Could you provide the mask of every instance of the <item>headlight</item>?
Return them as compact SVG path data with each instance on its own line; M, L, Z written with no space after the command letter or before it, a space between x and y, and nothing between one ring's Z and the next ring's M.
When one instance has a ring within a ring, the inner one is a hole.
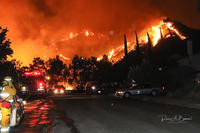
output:
M54 93L57 94L58 92L57 88L56 90L55 88Z
M122 91L118 91L117 93L121 94L125 92Z
M41 86L38 88L42 89L45 87Z
M92 86L92 90L95 90L97 88L94 86Z
M61 88L60 93L62 93L63 95L64 91L63 88L62 90Z
M21 89L21 91L27 91L27 89L24 85Z

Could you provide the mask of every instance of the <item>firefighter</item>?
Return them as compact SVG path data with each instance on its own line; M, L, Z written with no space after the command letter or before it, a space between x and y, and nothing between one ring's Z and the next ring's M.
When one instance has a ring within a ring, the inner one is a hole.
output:
M9 131L10 118L11 112L11 108L13 105L13 98L16 94L16 90L12 83L12 78L9 76L7 76L4 78L3 85L0 95L1 96L0 99L0 107L2 115L1 126L1 133L8 133Z

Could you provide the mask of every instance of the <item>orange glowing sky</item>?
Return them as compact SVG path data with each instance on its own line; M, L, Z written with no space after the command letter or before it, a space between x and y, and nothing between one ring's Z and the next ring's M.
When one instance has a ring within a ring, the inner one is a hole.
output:
M120 46L123 42L123 34L126 33L129 41L135 39L134 31L141 32L159 22L163 16L168 16L189 26L195 28L200 28L200 14L197 9L197 1L195 0L186 1L178 0L144 0L140 2L136 0L19 0L21 1L13 0L1 0L0 3L1 7L0 16L0 26L9 28L8 37L12 42L11 46L14 51L13 57L21 61L26 65L31 64L32 59L39 56L45 59L59 55L64 58L72 58L75 54L88 57L93 56L99 56L105 53L109 53L112 49Z

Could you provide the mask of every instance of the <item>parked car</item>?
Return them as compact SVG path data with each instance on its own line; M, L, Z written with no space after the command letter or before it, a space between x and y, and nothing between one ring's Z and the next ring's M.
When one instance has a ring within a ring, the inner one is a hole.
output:
M94 82L87 82L85 86L84 87L85 92L88 94L92 95L97 94L100 89L100 87L98 83ZM99 91L99 93L100 93L100 92Z
M116 91L115 95L119 97L129 98L130 96L135 95L140 95L142 94L155 96L159 94L165 94L166 92L166 87L164 85L159 87L157 86L153 86L150 84L138 84L140 85L135 85L128 88L121 89Z
M12 110L10 118L10 127L14 127L19 125L23 119L24 115L24 106L23 99L22 99L17 96L16 96L13 98L14 102L14 103L18 103L19 106L17 107L12 107ZM0 122L2 118L2 114L0 109Z

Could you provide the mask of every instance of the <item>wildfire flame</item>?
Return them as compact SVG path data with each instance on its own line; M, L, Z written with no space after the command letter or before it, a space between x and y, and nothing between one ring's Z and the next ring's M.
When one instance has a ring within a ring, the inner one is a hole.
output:
M139 39L140 44L142 42L148 43L148 39L146 33L147 32L149 33L151 40L153 46L156 46L158 42L161 38L161 33L166 36L164 37L166 38L170 37L169 32L169 30L179 36L182 40L186 39L186 37L182 35L181 34L178 30L173 27L173 23L169 22L166 23L162 21L161 21L156 25L152 26L152 27L147 29L146 32L141 32L143 33ZM119 59L123 57L123 55L120 57L118 57L118 53L119 53L124 50L124 44L122 44L122 45L116 48L111 50L108 54L108 58L114 62L118 61ZM130 42L127 43L128 47L130 52L130 49L134 49L135 47L135 45L130 46ZM102 58L102 56L97 59L99 60L103 59ZM135 41L131 41L131 42L135 43Z
M92 32L87 30L82 30L81 32L77 32L77 33L70 32L69 36L62 39L61 40L61 41L65 41L76 38L77 37L83 35L86 37L93 36L96 34Z
M70 61L71 59L67 57L66 57L62 54L60 52L57 46L56 45L57 42L60 41L66 41L74 39L77 37L82 35L83 36L87 37L91 36L95 36L95 35L99 38L103 38L105 36L103 34L99 33L96 34L95 33L88 30L82 30L81 32L73 33L75 32L71 32L70 31L69 36L66 37L61 39L62 40L51 40L51 44L54 48L55 47L56 50L60 57L64 59L65 60L66 60ZM110 59L112 56L113 55L110 55Z
M182 40L186 39L186 37L180 34L178 30L174 28L172 22L171 24L170 22L165 25L171 30L175 32Z
M180 37L182 40L186 39L186 37L182 35L181 34L177 29L173 27L173 23L169 22L163 22L163 20L158 23L145 30L140 32L139 35L139 43L146 43L148 42L148 38L146 33L148 32L150 36L151 41L153 46L155 46L159 43L158 42L162 37L167 38L171 36L169 32L173 33ZM80 32L75 33L71 32L70 31L69 36L62 39L59 41L66 41L71 39L75 39L77 37L82 35L83 36L87 37L91 36L95 36L99 38L105 37L105 35L100 33L94 33L88 30L83 30ZM124 44L121 44L119 47L111 49L108 53L108 59L113 62L115 62L122 58L125 55L122 55L124 50ZM129 51L132 50L134 50L135 46L135 39L131 40L133 41L128 41L127 43ZM71 59L66 57L62 54L59 54L59 56L63 58L65 60L71 60ZM102 57L104 56L99 56L97 59L98 61L104 58ZM55 42L52 42L52 44L55 48ZM56 49L58 50L57 46ZM162 35L164 36L161 36Z
M70 62L71 59L64 56L65 55L59 54L59 56L63 58L65 60L69 60Z
M89 33L86 29L85 34L87 36L89 36Z
M113 55L114 53L114 48L113 50L109 52L108 58L110 59Z

